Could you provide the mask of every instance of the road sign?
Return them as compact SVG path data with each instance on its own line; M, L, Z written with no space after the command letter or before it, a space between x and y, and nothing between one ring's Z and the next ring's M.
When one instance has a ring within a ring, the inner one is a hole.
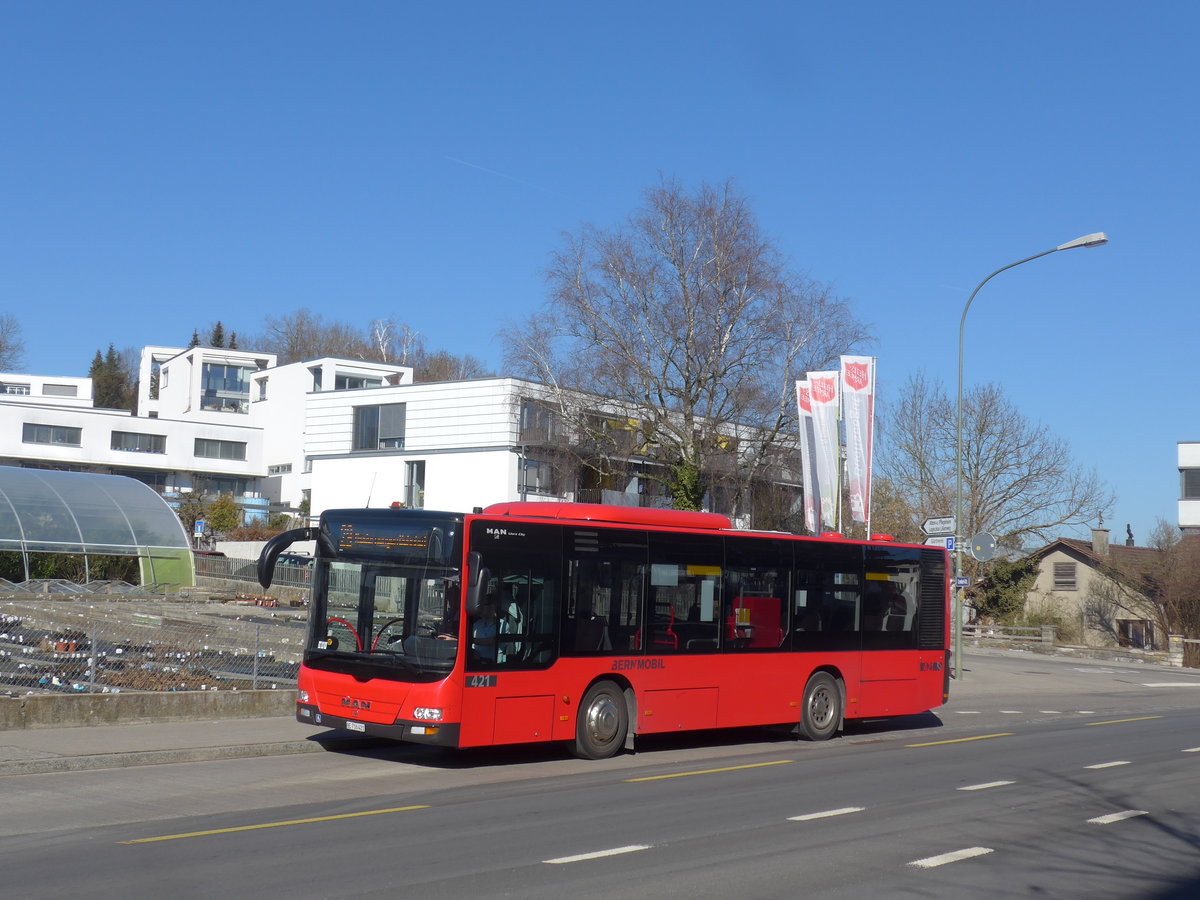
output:
M931 536L940 535L953 535L955 531L955 518L952 516L945 516L941 517L931 517L926 519L922 525L922 531L926 534Z
M997 545L994 536L985 532L975 535L972 539L971 553L974 558L980 561L989 561L995 557L997 553Z
M970 580L968 577L963 576L959 576L955 578L955 585L958 587L965 587L969 586Z
M940 535L938 536L928 536L924 541L924 545L944 547L949 550L953 550L954 536Z
M204 533L206 528L206 522L203 520L196 520L194 524L194 534L201 537Z

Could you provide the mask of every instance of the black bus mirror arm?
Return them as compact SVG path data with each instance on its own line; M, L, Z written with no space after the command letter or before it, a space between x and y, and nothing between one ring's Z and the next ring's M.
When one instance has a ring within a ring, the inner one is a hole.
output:
M320 540L319 529L313 526L285 531L267 541L261 551L257 562L256 571L259 584L264 588L268 588L272 583L276 562L280 554L291 545L299 541L314 540Z

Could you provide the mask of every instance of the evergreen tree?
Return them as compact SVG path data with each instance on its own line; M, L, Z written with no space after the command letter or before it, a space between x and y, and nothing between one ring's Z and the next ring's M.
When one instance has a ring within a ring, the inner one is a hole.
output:
M93 401L96 408L115 409L131 409L135 396L131 376L111 342L107 351L104 355L97 351L88 373L93 383Z
M229 349L239 349L237 345L237 335L236 331L231 331L228 345Z
M192 337L188 345L188 349L194 348L200 345L200 340L198 330L194 329Z
M225 348L225 337L224 328L222 323L219 319L212 328L210 336L209 345L215 348Z

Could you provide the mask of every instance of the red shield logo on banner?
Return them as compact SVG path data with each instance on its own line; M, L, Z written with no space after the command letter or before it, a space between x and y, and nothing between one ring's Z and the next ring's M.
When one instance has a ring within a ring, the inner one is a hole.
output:
M801 410L806 413L811 413L810 393L809 388L805 387L798 388L798 401Z
M846 363L844 368L845 370L845 379L848 386L856 391L863 391L868 385L868 366L864 363Z
M835 384L833 378L821 378L819 379L810 379L813 400L818 403L829 403L833 401L835 397Z

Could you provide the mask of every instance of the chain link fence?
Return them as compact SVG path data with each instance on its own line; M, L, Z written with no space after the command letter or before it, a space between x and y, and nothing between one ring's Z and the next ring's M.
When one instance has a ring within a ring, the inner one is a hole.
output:
M307 618L301 589L292 599L250 592L259 586L229 573L223 587L181 588L174 586L134 586L118 582L94 582L85 586L59 581L36 581L13 584L0 580L0 696L21 696L31 693L106 693L122 691L165 691L294 689L304 644Z

